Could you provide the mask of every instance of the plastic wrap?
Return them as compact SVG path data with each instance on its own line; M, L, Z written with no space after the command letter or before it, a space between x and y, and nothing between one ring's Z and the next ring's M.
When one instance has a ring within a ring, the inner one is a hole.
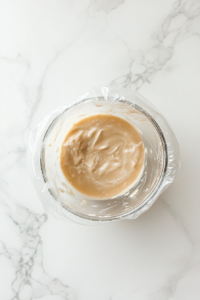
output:
M93 88L90 92L74 99L65 105L53 111L41 121L31 133L28 148L28 160L30 172L36 190L45 210L56 217L81 224L90 225L96 224L102 222L109 222L124 219L134 219L144 212L149 209L163 190L169 186L177 176L180 165L180 156L178 143L174 134L167 121L154 105L139 94L127 89L116 89L105 87ZM82 118L92 115L101 113L115 115L126 120L138 129L143 141L145 149L145 161L143 174L137 184L125 192L111 199L101 200L91 199L75 190L67 181L61 170L59 162L61 146L64 138L73 125Z

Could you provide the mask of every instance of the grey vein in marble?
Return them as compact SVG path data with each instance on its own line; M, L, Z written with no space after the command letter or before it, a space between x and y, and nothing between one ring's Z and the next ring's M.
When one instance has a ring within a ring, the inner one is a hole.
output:
M15 277L11 286L13 295L11 300L21 300L22 295L26 290L26 295L30 295L30 299L37 299L47 295L58 295L67 300L71 297L70 299L75 299L75 297L69 289L69 287L56 278L52 278L49 274L45 272L43 265L42 242L41 237L39 232L42 225L47 221L47 214L36 214L19 205L15 213L11 212L9 214L11 219L17 227L22 244L20 251L12 248L8 248L3 242L1 243L0 254L10 261L15 270Z
M91 5L91 10L96 13L100 11L104 11L105 13L109 13L115 9L125 1L126 0L109 0L111 1L103 0L93 0L92 2L91 0L90 7Z
M164 286L158 291L150 295L150 299L155 300L170 300L172 296L173 298L175 295L175 293L178 285L181 280L187 275L190 270L198 265L200 265L200 239L198 242L194 242L191 237L183 221L178 213L173 211L173 210L170 205L167 204L165 200L163 200L163 203L176 222L184 233L187 239L191 245L191 250L188 255L185 259L185 262L180 270L176 273L170 276L170 277Z
M200 2L197 0L190 1L184 0L179 1L175 2L173 10L170 15L166 18L159 28L155 37L151 40L146 48L140 50L139 53L133 54L133 58L130 65L130 72L124 76L117 78L110 83L111 86L114 86L126 88L132 88L138 90L146 83L150 83L154 77L167 63L173 57L174 53L174 49L177 44L184 39L192 35L200 35L200 29L193 28L193 23L194 19L200 18ZM177 28L173 28L173 22L175 22L176 24L177 18L181 15L185 17L186 21ZM131 53L131 49L128 49L130 53ZM118 36L119 39L124 40Z

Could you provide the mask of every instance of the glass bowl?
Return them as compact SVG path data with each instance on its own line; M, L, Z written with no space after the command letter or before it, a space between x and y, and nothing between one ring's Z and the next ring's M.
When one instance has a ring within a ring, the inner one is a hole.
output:
M64 208L72 213L77 215L82 218L88 218L94 220L110 220L120 218L138 209L147 202L161 185L164 178L167 167L167 148L165 139L159 126L151 116L139 106L132 106L132 103L126 100L122 100L117 102L108 98L106 102L103 98L93 99L87 99L75 104L58 115L54 121L50 125L44 138L41 154L41 167L44 179L48 185L49 191L56 201L59 201ZM118 116L126 120L138 130L142 138L145 150L145 161L142 174L136 184L127 191L113 198L100 200L96 199L92 199L80 193L71 186L65 177L60 167L60 156L61 146L68 131L72 128L74 123L78 122L81 118L96 114L106 114Z
M141 96L135 93L126 90L121 93L107 91L101 89L98 94L95 90L95 95L88 94L64 107L58 109L40 123L38 127L31 137L29 149L35 149L31 153L30 159L32 162L31 166L36 188L46 210L52 213L63 217L78 223L89 224L97 222L112 221L127 218L135 218L150 207L159 195L173 180L177 175L180 161L178 144L172 131L164 117L147 101ZM101 200L88 197L80 193L71 186L65 177L60 166L60 156L61 146L67 133L73 126L77 122L82 118L98 114L105 114L114 115L124 119L134 126L140 134L145 148L145 160L143 170L140 177L133 186L116 197Z

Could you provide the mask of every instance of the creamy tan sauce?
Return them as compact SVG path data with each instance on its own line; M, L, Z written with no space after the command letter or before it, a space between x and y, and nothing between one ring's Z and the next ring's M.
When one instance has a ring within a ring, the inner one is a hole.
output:
M118 195L134 184L134 183L140 175L144 164L144 148L141 137L137 130L129 123L121 118L115 116L102 114L103 115L94 115L82 119L77 123L73 127L68 133L65 138L61 148L60 162L61 168L68 182L77 190L81 193L90 197L100 199L110 198Z

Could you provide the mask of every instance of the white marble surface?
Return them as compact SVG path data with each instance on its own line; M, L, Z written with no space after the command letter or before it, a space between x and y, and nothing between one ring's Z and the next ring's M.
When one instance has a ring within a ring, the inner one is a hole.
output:
M76 300L200 300L200 123L199 119L200 101L200 0L194 0L75 0L0 0L0 7L0 186L0 300L7 300ZM95 227L88 227L60 222L46 215L35 193L27 171L26 160L26 149L30 130L49 112L56 107L67 103L72 98L98 85L107 85L128 87L138 91L155 104L166 116L178 138L181 150L182 166L179 177L168 190L164 192L150 210L136 220L127 221Z

